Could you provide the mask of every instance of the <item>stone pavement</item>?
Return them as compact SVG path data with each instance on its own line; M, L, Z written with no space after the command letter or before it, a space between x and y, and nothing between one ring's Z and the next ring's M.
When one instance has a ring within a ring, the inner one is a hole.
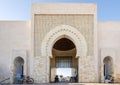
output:
M38 84L29 84L32 85L120 85L120 83L40 83ZM29 85L27 84L0 84L1 85Z

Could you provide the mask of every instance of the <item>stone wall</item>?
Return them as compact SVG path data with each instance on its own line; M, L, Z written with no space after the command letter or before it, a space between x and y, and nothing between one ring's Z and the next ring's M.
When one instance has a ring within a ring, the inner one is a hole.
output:
M30 26L30 22L28 21L0 21L0 81L6 79L6 78L10 78L11 79L7 81L12 83L14 67L13 68L14 64L14 61L16 57L20 56L24 59L26 59L25 62L26 63L28 64L30 62L26 62L27 60L26 56L27 57L30 57L30 35L31 31ZM25 74L28 74L28 67L26 64L25 68L26 66L25 72L24 70ZM23 51L25 51L26 57L22 55L24 54Z
M93 36L94 32L94 18L93 18L94 16L90 14L88 15L89 14L83 15L70 15L72 14L64 15L59 15L61 14L55 15L45 15L37 14L36 16L35 14L34 25L35 28L34 33L34 37L35 43L34 41L35 46L34 44L35 48L34 47L35 52L34 55L36 56L40 56L41 54L41 45L42 41L48 32L57 26L62 25L69 25L76 28L79 32L80 31L85 38L87 42L88 50L88 55L93 55L93 51L94 53L93 49L90 48L93 48L94 44L93 39L94 41L93 37L94 38Z
M99 27L98 32L98 40L99 44L98 42L99 50L98 48L99 52L99 56L98 57L100 61L99 64L99 71L100 69L102 70L98 73L101 75L101 82L104 82L103 79L104 81L103 72L104 74L103 69L103 61L105 57L110 56L112 58L113 62L113 68L112 66L113 71L113 75L112 75L114 78L115 82L120 82L120 68L119 70L120 66L119 64L120 62L120 56L119 58L120 54L120 36L119 38L120 34L120 22L116 22L109 21L105 22L99 22L98 25L98 29Z
M49 74L49 68L47 68L47 66L49 67L49 56L41 56L41 43L44 38L47 34L48 33L52 30L57 26L64 25L69 25L77 29L84 37L86 41L87 45L87 56L80 56L79 59L79 82L97 82L97 74L95 66L97 62L95 61L94 52L94 15L90 14L35 14L34 19L34 68L35 66L34 70L35 74L34 75L35 81L39 83L40 82L41 84L43 80L45 77L45 82L49 82L49 77L47 77Z

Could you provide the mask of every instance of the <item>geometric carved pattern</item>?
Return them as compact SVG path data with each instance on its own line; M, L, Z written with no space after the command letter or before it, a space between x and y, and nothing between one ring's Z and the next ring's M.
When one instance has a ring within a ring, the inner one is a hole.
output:
M87 46L86 41L83 35L76 29L75 28L68 25L61 25L56 27L48 33L43 40L41 46L41 55L43 56L47 56L52 57L52 50L53 46L57 40L61 39L62 38L67 38L71 40L75 45L77 50L76 57L80 56L83 57L81 56L86 56L87 54Z

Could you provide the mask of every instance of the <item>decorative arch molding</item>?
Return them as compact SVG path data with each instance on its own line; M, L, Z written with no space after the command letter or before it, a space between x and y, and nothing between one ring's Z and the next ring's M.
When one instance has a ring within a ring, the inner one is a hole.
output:
M87 54L87 46L86 41L83 35L75 28L71 26L67 25L61 25L56 27L48 33L43 40L41 46L41 55L43 56L47 56L52 57L52 49L55 42L60 39L65 37L66 38L70 39L75 45L76 46L77 54L76 52L76 57L82 56L86 56Z

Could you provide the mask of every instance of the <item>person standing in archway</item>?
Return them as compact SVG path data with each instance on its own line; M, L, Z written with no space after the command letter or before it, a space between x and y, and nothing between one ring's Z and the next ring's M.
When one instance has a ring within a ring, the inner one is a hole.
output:
M55 83L59 82L59 79L57 74L55 77Z

